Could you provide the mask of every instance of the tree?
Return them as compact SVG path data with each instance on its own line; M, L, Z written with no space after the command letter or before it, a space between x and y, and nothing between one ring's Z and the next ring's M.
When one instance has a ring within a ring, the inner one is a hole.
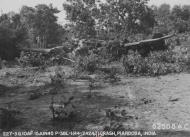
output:
M190 28L189 21L190 23L190 11L189 6L184 6L182 7L177 5L173 7L171 15L172 17L173 23L175 28L178 32L182 33L189 30Z
M35 7L35 8L24 6L22 8L20 13L21 15L21 19L22 23L26 26L31 42L35 44L36 43L41 43L46 47L48 46L46 45L59 44L62 42L61 39L61 35L62 35L64 31L62 27L58 24L57 23L57 17L54 15L56 14L60 12L60 11L55 8L54 9L51 3L49 6L48 6L44 4L40 4L36 6Z
M190 19L190 9L186 8L187 7L182 7L182 11L181 18L182 20L187 21Z
M102 22L103 22L104 27L109 29L110 26L113 29L112 32L114 31L118 34L120 32L119 36L120 35L130 35L134 33L143 32L149 28L153 27L155 22L153 13L151 9L146 5L148 1L149 0L107 0L107 2L103 4L101 4L101 11L102 19L104 19L99 21Z
M181 18L182 14L182 10L181 6L177 5L175 5L172 9L172 13L171 13L173 17L177 19L177 18Z
M35 32L34 26L35 10L34 8L26 6L24 6L21 8L20 15L20 20L24 27L26 28L29 39L28 38L30 45L34 45L32 44L35 43L35 40L37 36L37 32Z
M112 37L116 37L120 39L121 37L125 37L130 34L140 32L144 32L148 29L154 26L155 21L154 18L153 11L146 5L148 0L106 0L106 2L101 2L94 0L93 1L87 0L68 0L68 3L63 5L65 10L66 10L67 15L67 19L69 20L73 30L77 33L76 37L87 37L85 38L94 37L99 37L98 35L104 36L106 37L102 39L106 39Z
M14 13L7 13L9 14L4 14L1 16L0 17L0 58L7 60L11 60L18 56L19 56L19 47L18 49L19 44L20 44L25 41L26 37L26 32L24 28L22 26L19 21L19 15Z
M174 27L173 22L171 19L172 15L171 17L171 8L169 4L163 4L158 7L154 8L154 12L156 21L157 23L156 27L157 27L159 32L164 33L168 33L172 30L173 30Z
M70 28L73 33L74 36L78 38L91 38L95 37L96 33L95 26L95 19L94 17L96 13L93 13L97 11L97 5L95 4L95 0L67 0L68 4L63 4L63 6L66 12L67 18L70 22Z

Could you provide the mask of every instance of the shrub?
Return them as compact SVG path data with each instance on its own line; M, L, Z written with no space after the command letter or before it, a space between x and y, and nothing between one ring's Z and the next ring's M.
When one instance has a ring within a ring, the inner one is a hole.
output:
M78 57L78 59L76 61L75 66L74 66L76 71L79 72L88 72L92 73L95 72L100 64L100 58L95 54L91 53L90 55L83 57Z
M113 67L112 67L109 73L107 73L107 74L104 78L104 80L108 81L112 84L114 84L120 81L120 78L117 74L117 68Z
M66 77L65 73L59 66L57 69L56 67L55 74L56 75L52 75L50 76L51 82L51 84L56 87L59 86L64 86L65 85Z
M50 107L49 105L50 110L52 113L53 120L63 120L71 118L73 116L75 112L75 104L74 97L72 96L64 95L62 99L63 100L58 101L60 102L55 102L53 97L52 96Z
M170 73L172 73L181 72L184 65L188 60L189 59L186 59L184 55L179 52L176 52L169 50L165 51L159 51L150 53L150 55L149 56L144 58L137 52L131 52L126 56L123 57L123 65L127 73L145 75L152 75L150 76L164 75Z
M99 48L99 50L98 54L101 58L102 62L100 63L105 64L106 64L110 61L112 60L112 55L109 51L107 47L105 46L106 47Z
M51 53L49 55L48 59L48 63L46 64L51 65L70 65L72 62L65 59L66 58L70 58L66 51L69 49L63 48L63 50L58 49L56 50L51 51Z
M69 64L72 62L65 60L64 56L65 57L67 57L65 52L63 51L55 51L48 54L46 54L31 52L21 52L20 58L17 61L21 64L19 65L26 67L24 66L40 67L47 66L60 65L65 64Z
M131 115L129 111L128 113L127 110L121 107L115 106L114 107L106 109L105 110L106 114L106 118L110 121L109 124L106 125L104 129L104 130L109 131L122 131L128 129L133 129L135 125L128 122L128 120L136 120L139 118L136 115L132 114Z
M18 59L18 63L19 62L21 66L25 67L26 66L37 67L42 66L46 64L47 64L47 59L43 55L39 53L29 52L21 52L20 58Z
M130 51L128 54L128 55L122 57L122 62L126 72L129 73L135 73L133 74L137 73L135 74L142 73L146 73L147 69L146 71L146 66L145 62L146 63L143 59L143 57L141 57L141 55L137 52Z

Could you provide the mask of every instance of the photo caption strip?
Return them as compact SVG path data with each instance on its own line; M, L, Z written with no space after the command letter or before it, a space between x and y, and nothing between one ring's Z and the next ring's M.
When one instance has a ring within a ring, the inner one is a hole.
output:
M49 137L56 136L75 136L79 137L88 136L96 137L113 136L140 136L157 136L156 131L81 131L83 132L75 131L39 131L30 131L16 132L11 131L7 132L3 132L3 137L19 137L26 136L30 137L31 136L51 136Z

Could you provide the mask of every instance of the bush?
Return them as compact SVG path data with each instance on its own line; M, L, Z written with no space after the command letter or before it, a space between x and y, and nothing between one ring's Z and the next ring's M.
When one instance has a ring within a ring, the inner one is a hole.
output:
M91 53L90 55L83 57L78 57L78 59L76 61L75 66L74 66L76 71L79 72L88 72L92 73L96 71L100 64L100 58L95 54Z
M122 57L122 62L126 72L128 73L132 73L136 74L141 73L146 73L147 69L146 71L146 64L144 64L145 62L146 61L142 59L144 58L137 52L130 51L128 54L128 55Z
M65 59L66 58L70 58L68 54L67 53L68 49L67 48L63 48L63 50L58 49L56 50L51 51L51 52L48 58L48 63L46 64L51 65L70 65L72 62Z
M121 107L115 106L114 107L106 109L105 108L106 118L110 121L104 128L104 130L109 131L123 131L129 129L133 129L135 125L128 122L128 120L136 120L139 118L136 115L132 114L129 113L131 112L127 112L127 110ZM127 119L127 123L126 121Z
M184 55L179 52L176 52L169 50L165 51L159 51L150 53L150 55L149 56L144 58L137 52L131 52L126 56L123 57L123 65L127 73L145 75L152 75L150 76L164 75L169 73L173 73L180 72L183 70L184 66L188 61L188 60Z
M53 120L65 120L73 117L76 109L75 110L75 105L74 96L67 95L65 94L62 99L58 102L56 102L54 101L54 97L52 97L50 106L49 106L51 113L52 111L52 116Z
M46 54L31 52L21 52L20 59L19 57L18 61L20 64L20 65L25 67L26 66L36 67L45 66L61 65L64 64L70 64L70 61L65 60L64 56L65 57L67 57L65 52L63 51L55 51L48 54Z
M109 73L107 73L107 74L104 78L105 81L108 81L112 84L114 84L120 81L120 79L118 75L117 74L117 68L113 67L112 67Z
M20 58L18 59L18 63L19 62L21 66L25 67L28 66L33 67L37 67L42 66L47 64L47 59L43 55L39 53L29 52L21 52Z
M55 71L55 75L52 75L50 76L51 80L51 84L56 87L59 86L65 86L66 77L65 73L62 69L58 67Z

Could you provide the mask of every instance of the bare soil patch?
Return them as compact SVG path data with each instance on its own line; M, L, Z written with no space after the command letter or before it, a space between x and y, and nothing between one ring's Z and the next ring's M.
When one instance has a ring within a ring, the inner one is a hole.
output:
M114 107L119 106L119 109L126 110L128 118L122 121L126 123L130 130L156 130L157 136L164 137L190 137L190 99L189 101L190 94L189 89L190 91L190 74L183 73L157 77L137 77L139 78L121 76L121 81L116 84L103 83L103 87L92 90L92 94L89 98L88 80L68 80L66 87L53 87L48 84L50 81L49 77L53 72L54 67L44 71L37 71L34 69L26 69L16 68L14 69L0 70L0 107L5 108L11 104L11 107L21 112L20 117L21 123L10 130L15 131L23 131L34 130L41 131L74 130L78 131L85 130L102 130L104 126L109 125L110 120L106 115L106 110ZM54 96L56 100L60 99L66 94L74 96L77 103L75 116L71 119L61 121L52 121L52 115L49 107L52 95L47 93L51 90L57 90L57 94ZM159 129L159 124L170 124L182 125L182 128L178 129L164 128ZM28 96L33 92L39 92L43 95L31 101ZM63 67L66 71L68 75L72 70L67 67ZM155 129L154 124L158 124Z

